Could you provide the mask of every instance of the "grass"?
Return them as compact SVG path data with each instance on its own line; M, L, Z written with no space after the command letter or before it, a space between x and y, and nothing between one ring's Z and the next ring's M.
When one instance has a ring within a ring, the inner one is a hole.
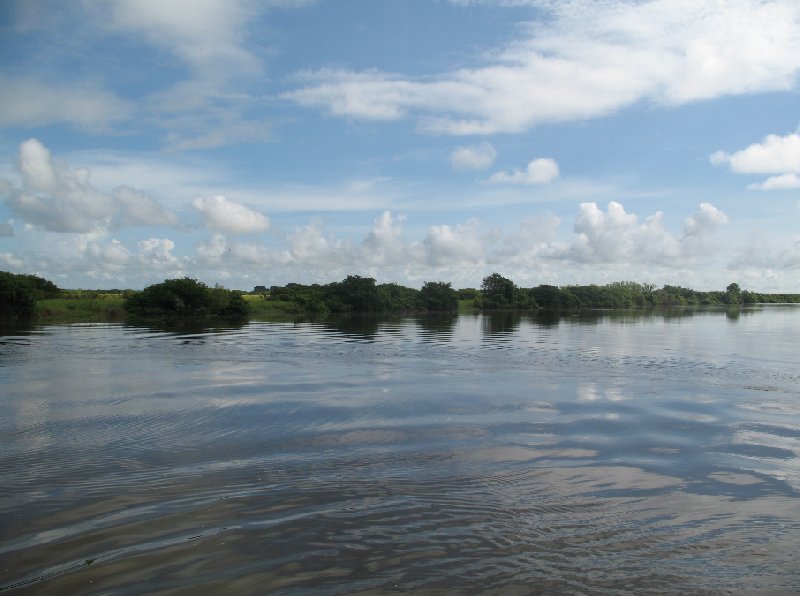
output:
M41 300L37 302L35 317L37 321L45 323L79 323L120 322L125 320L126 315L121 294L100 294L95 297L71 297Z
M474 299L465 299L458 301L458 313L467 314L471 314L477 311L474 305L475 301Z
M290 316L294 314L295 303L287 301L269 299L263 295L259 294L244 294L243 297L247 304L250 317L256 319Z
M60 298L37 301L35 318L38 322L60 324L83 323L122 322L126 320L126 312L123 306L124 299L121 293L107 293L71 291ZM257 294L244 294L243 297L248 306L249 319L258 320L280 319L296 316L296 305L290 301L276 300ZM475 313L473 300L459 300L458 313Z

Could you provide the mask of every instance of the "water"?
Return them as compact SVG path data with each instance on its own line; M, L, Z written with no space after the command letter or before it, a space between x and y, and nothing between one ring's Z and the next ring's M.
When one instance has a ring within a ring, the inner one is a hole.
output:
M737 312L683 310L668 314L606 313L541 320L513 314L331 323L252 323L236 328L163 330L115 325L59 326L7 331L0 339L0 587L14 593L236 593L347 594L363 592L490 593L794 592L800 589L800 308L775 306Z

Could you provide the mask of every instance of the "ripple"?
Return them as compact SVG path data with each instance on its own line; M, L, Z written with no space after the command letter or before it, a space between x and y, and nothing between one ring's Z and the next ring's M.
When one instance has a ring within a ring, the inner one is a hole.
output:
M238 328L158 329L119 326L53 327L0 340L0 481L4 488L0 497L0 588L67 593L100 592L275 592L319 594L405 592L471 594L484 589L498 592L613 593L757 592L765 587L787 593L798 586L800 411L797 407L798 370L792 366L797 325L784 317L769 337L771 356L750 357L758 315L731 325L722 316L700 315L676 324L657 318L536 321L529 317L462 317L447 321L409 319L314 323L253 323Z

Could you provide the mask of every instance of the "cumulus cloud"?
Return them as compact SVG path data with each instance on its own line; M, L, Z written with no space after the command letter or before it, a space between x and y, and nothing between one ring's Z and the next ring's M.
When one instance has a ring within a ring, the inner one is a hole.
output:
M457 170L484 170L492 166L497 156L497 152L491 143L486 142L473 146L459 146L451 153L450 160L452 167Z
M177 257L172 252L175 248L175 243L169 239L151 238L145 240L139 241L137 245L141 252L142 257L150 264L156 266L174 265L177 261Z
M395 119L418 114L421 128L427 132L451 134L486 134L523 131L542 123L597 117L644 100L673 105L736 94L789 89L796 83L800 65L800 6L793 0L732 0L721 3L699 3L692 0L650 0L642 2L575 0L563 3L539 2L538 7L550 11L550 19L532 24L525 37L486 57L486 65L461 69L416 81L393 73L325 70L304 74L306 85L284 95L301 105L329 109L333 114L374 119Z
M685 220L683 234L679 237L665 230L662 212L657 212L640 223L637 215L626 212L622 205L613 201L608 204L607 212L603 212L595 203L582 203L574 225L576 237L568 246L552 251L553 257L586 263L650 263L668 266L683 266L699 256L697 251L702 247L707 249L712 246L713 234L718 226L728 222L727 216L711 204L701 203L699 210Z
M230 234L246 234L263 232L269 229L270 221L266 216L243 205L229 200L222 195L208 197L196 197L192 202L192 206L201 213L208 228L215 231Z
M484 243L479 233L479 221L471 220L463 224L452 227L448 225L432 226L423 241L426 252L426 259L429 264L439 267L446 266L450 267L468 264L476 264L484 261Z
M764 182L752 184L747 187L753 190L782 190L800 188L800 133L794 133L783 136L769 134L761 143L754 143L743 149L730 153L721 150L714 153L710 156L710 161L715 165L728 165L733 172L745 174L779 174L768 178Z
M763 182L749 185L748 188L754 190L779 190L796 189L800 188L800 177L796 174L782 174L782 175L770 177Z
M711 162L716 165L729 165L731 171L738 173L781 174L793 173L800 174L800 133L795 133L784 136L768 135L762 142L752 144L746 148L730 154L723 151L716 152L710 156Z
M373 227L364 239L362 244L365 261L373 265L395 265L415 259L413 254L418 248L403 242L403 225L406 218L402 215L395 216L387 210L373 222Z
M539 158L531 161L525 170L518 170L496 173L489 178L490 183L531 185L546 184L550 183L557 179L559 175L559 168L557 162L550 158Z
M54 161L48 149L36 139L30 139L20 144L17 166L23 184L18 188L9 180L0 180L0 193L10 208L26 222L55 232L76 233L86 233L123 225L148 225L152 224L173 225L177 220L176 216L143 193L129 187L119 187L111 193L104 192L94 187L90 182L91 173L88 168L80 167L69 169L64 165Z
M684 225L684 237L695 236L700 236L715 231L720 225L729 223L728 216L711 204L707 203L701 203L698 211L686 219Z
M18 169L22 176L23 184L21 189L14 189L6 199L9 206L27 222L58 232L88 232L108 225L114 212L113 202L108 195L97 190L88 183L89 171L82 168L68 170L54 166L49 150L36 139L31 139L22 143L19 150Z
M4 222L0 224L0 237L12 237L15 235L13 227L10 222Z

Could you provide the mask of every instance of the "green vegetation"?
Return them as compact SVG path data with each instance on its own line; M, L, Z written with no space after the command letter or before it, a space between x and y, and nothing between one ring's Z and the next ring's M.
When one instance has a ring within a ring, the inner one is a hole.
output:
M149 286L140 292L132 293L124 302L125 309L131 316L146 318L204 318L209 317L242 318L248 315L248 309L241 292L226 289L219 286L212 288L201 282L188 278L166 280L162 283Z
M212 318L232 319L307 316L324 316L330 314L466 313L476 311L537 311L554 312L587 309L619 309L709 305L735 306L762 303L800 303L800 294L765 294L742 290L738 284L731 282L724 291L701 292L668 284L658 290L654 285L632 282L616 282L605 285L541 285L530 288L521 287L496 272L484 278L480 289L465 288L456 290L448 282L425 282L420 290L392 283L377 285L375 279L356 275L326 285L289 283L285 286L258 286L250 295L218 286L210 287L191 278L169 279L141 290L61 290L51 282L36 276L0 272L0 320L26 319L58 323L121 321L131 318L186 320Z
M20 319L31 318L35 315L36 307L36 301L57 297L60 293L59 288L50 281L34 275L15 274L2 271L0 275L0 319Z
M59 298L42 300L37 302L36 306L35 319L40 322L55 323L79 323L120 322L125 320L126 314L124 307L124 299L121 293L98 293L97 297L85 296L63 296Z
M459 307L459 293L452 288L450 283L440 282L426 282L420 290L392 283L386 284L377 284L373 278L357 276L348 276L342 281L324 285L306 285L291 283L283 287L273 286L264 297L265 302L272 303L289 312L299 314L326 315L330 313L345 314L409 313L434 312L456 312Z

